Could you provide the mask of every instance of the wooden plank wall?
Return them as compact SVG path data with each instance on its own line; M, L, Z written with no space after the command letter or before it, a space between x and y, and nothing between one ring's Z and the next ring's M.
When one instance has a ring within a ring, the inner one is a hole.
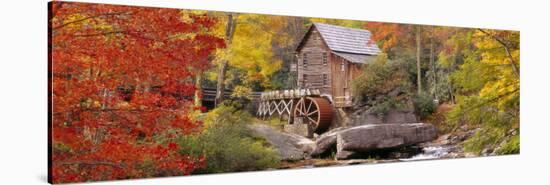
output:
M346 104L345 92L349 90L350 82L347 77L348 76L349 66L348 62L342 58L336 55L332 55L331 60L331 69L333 78L332 85L332 89L333 93L332 95L333 103L335 107L344 107ZM344 65L343 67L342 64L343 61Z
M310 33L306 41L301 49L298 53L298 69L297 86L300 88L318 89L324 94L332 94L331 81L332 79L330 69L330 51L322 39L318 31L315 29L310 31ZM307 55L307 65L304 65L304 56ZM326 64L323 63L323 55L326 55ZM323 75L327 76L326 77L326 85L322 83L324 82ZM306 79L304 79L304 75L307 75Z
M352 106L353 94L353 83L352 85L353 80L357 78L360 74L362 70L361 69L362 65L360 64L352 63L343 58L336 55L332 55L331 58L332 84L332 96L335 107L347 107ZM342 61L344 65L344 70L342 70Z

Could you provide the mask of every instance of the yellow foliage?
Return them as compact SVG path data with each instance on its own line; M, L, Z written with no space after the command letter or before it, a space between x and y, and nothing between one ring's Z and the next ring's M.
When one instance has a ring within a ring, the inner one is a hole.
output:
M453 72L453 81L459 89L459 94L457 98L457 105L447 114L447 122L454 127L464 124L480 126L476 134L465 141L464 146L465 151L472 152L479 154L486 148L496 149L497 153L519 153L519 139L515 136L509 136L519 130L519 99L520 87L519 68L520 64L519 51L519 32L494 30L474 30L471 38L453 39L466 43L465 47L458 50L464 54L464 62L457 71ZM497 149L505 143L501 149ZM508 139L510 137L517 139Z
M514 101L519 95L519 76L516 75L512 66L511 66L512 59L516 63L514 64L519 67L519 48L514 48L515 44L519 45L519 33L515 32L502 32L490 30L486 33L493 35L505 37L510 42L509 47L511 55L511 60L506 51L503 45L493 38L492 38L481 32L474 33L475 45L481 51L481 59L479 62L486 64L494 69L493 75L495 75L495 80L485 84L478 94L482 97L489 99L498 99L497 106L500 109L504 109L506 105L508 105L509 101Z
M232 94L231 95L232 97L241 98L241 97L244 98L249 97L247 96L251 95L252 91L249 87L239 85L235 87Z
M280 69L282 65L282 61L273 55L272 43L275 41L285 43L287 43L287 37L274 37L280 29L284 28L285 23L282 17L276 17L254 14L235 14L236 20L236 26L234 34L229 45L225 48L216 52L216 59L214 63L218 65L223 61L228 61L230 66L245 72L241 78L245 86L251 83L258 82L265 87L269 88L271 76ZM227 20L222 17L228 15L222 14L220 20L214 32L221 35L225 34ZM217 68L206 74L208 79L213 80L217 79Z

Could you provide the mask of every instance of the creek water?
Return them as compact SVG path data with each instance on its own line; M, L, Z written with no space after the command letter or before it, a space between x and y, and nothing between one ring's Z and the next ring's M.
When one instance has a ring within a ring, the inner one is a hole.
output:
M448 154L449 154L450 150L451 150L452 146L446 145L442 145L438 146L430 146L422 148L422 152L409 158L403 158L398 160L405 161L412 161L421 160L436 159L441 158Z

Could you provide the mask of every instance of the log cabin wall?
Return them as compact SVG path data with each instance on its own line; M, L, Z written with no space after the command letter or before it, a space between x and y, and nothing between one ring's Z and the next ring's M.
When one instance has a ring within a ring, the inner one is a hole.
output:
M332 55L331 58L332 63L331 64L331 68L333 80L332 83L332 87L333 95L332 93L333 104L337 107L342 107L344 102L343 102L345 94L345 90L348 86L348 85L345 78L347 69L347 65L346 61L342 58L336 55Z
M314 28L309 34L306 39L307 39L302 47L298 52L297 82L297 86L300 88L319 89L322 94L332 94L332 90L331 85L332 77L330 67L331 59L331 55L330 51L328 47L324 42L319 32Z
M361 64L352 63L343 58L333 54L331 57L331 70L332 82L331 86L332 90L332 95L333 103L335 107L347 107L352 106L352 81L359 75L360 69Z

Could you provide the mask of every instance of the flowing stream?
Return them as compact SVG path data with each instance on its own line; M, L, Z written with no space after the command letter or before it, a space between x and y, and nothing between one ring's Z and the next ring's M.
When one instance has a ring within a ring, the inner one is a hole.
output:
M424 147L422 150L422 152L410 158L406 158L400 159L398 160L405 161L426 160L429 159L436 159L441 158L450 153L451 146L447 145L441 145L439 146L432 146Z

